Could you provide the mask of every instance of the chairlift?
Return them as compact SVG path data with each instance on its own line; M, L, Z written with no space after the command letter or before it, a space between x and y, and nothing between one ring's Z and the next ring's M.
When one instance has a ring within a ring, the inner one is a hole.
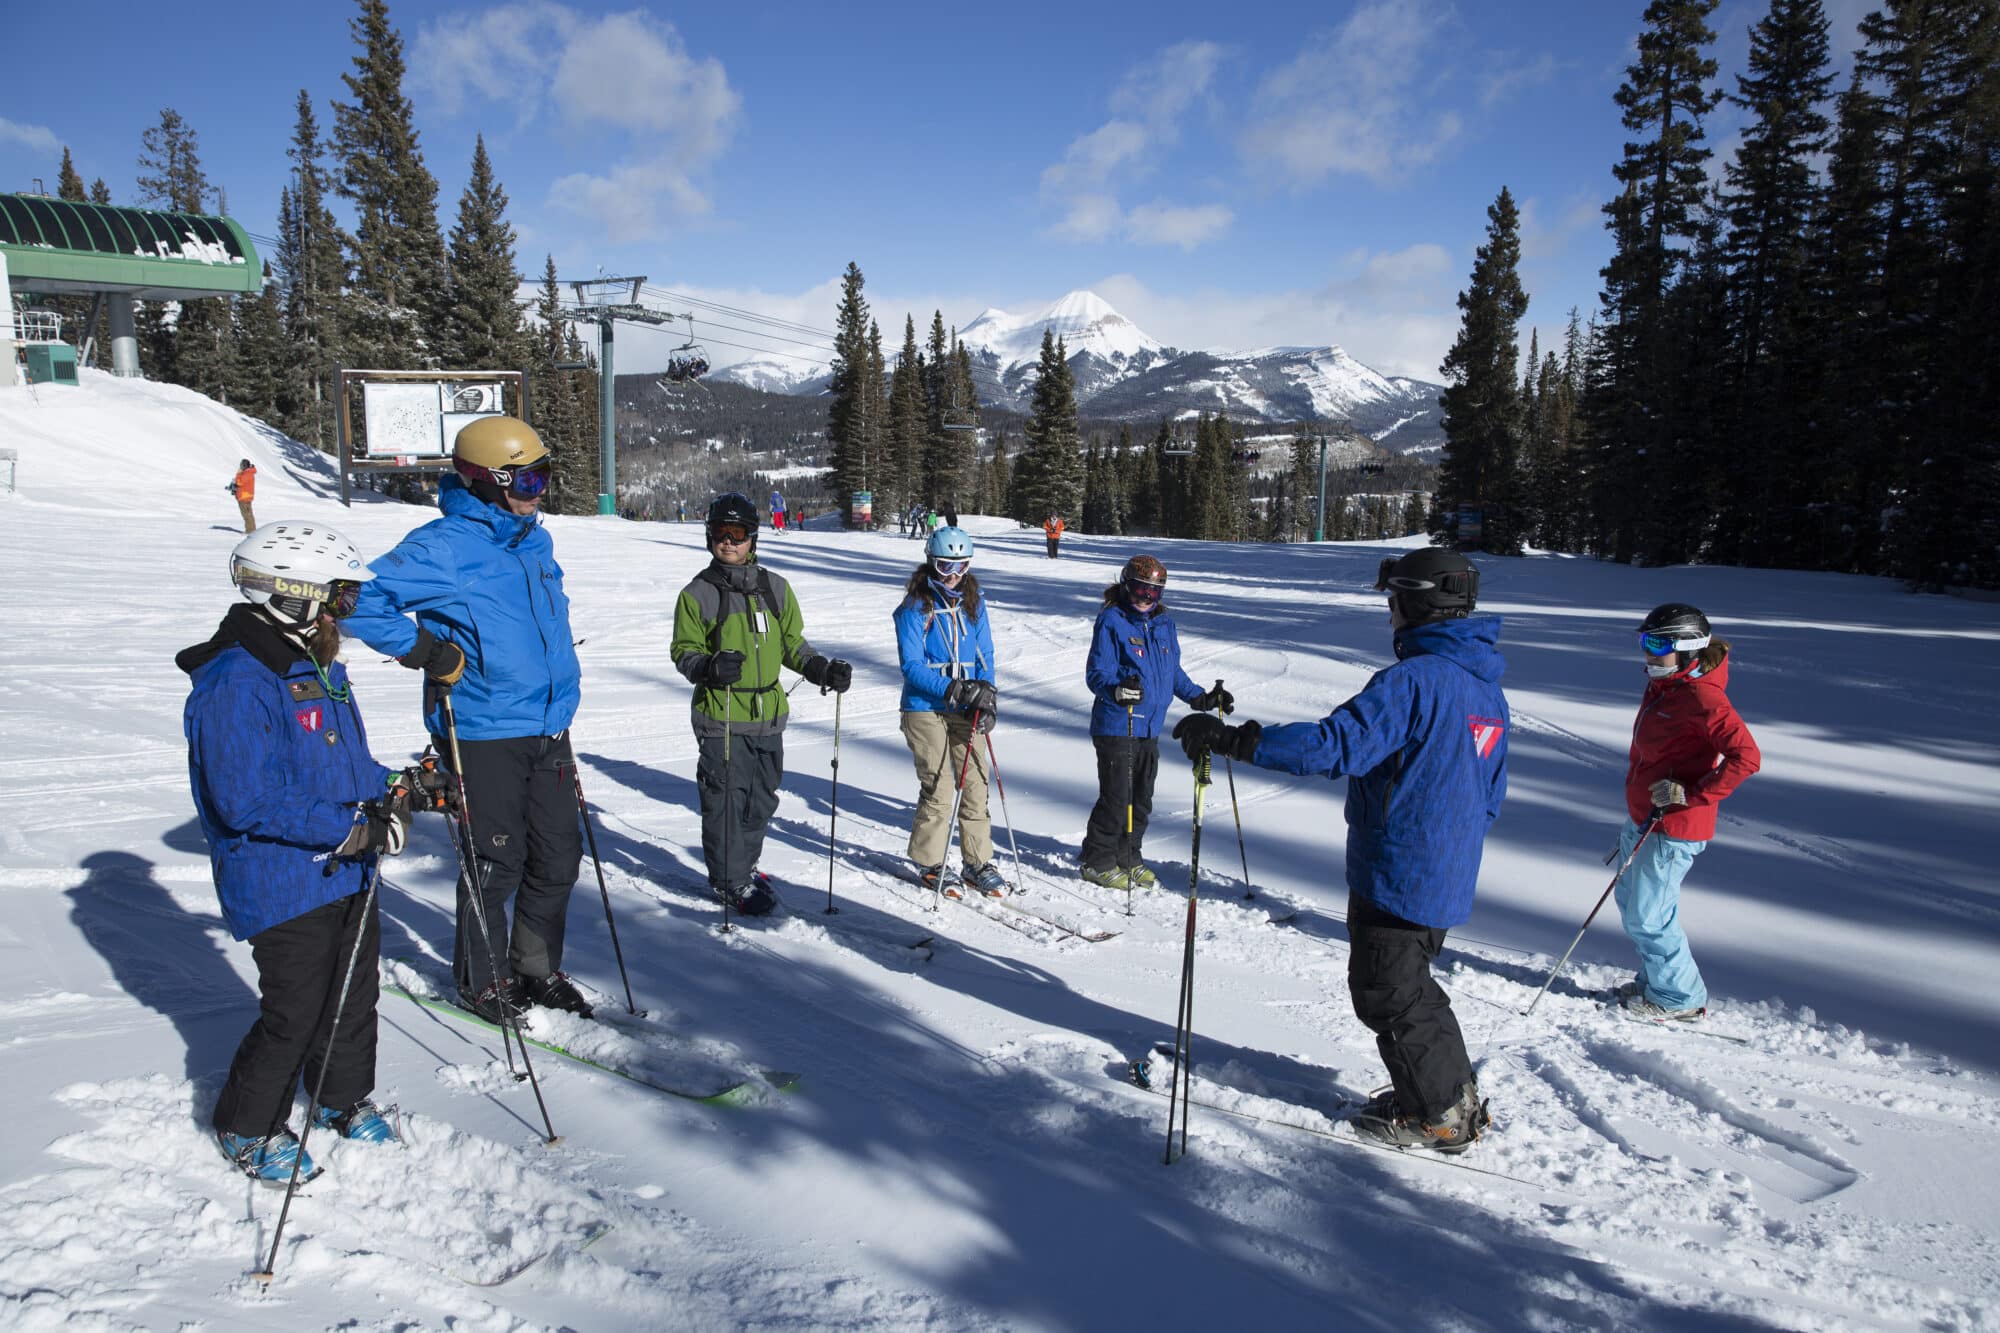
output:
M670 352L665 371L666 380L674 384L685 384L697 380L709 371L710 363L705 349L695 338L693 313L687 312L680 316L688 321L688 340Z

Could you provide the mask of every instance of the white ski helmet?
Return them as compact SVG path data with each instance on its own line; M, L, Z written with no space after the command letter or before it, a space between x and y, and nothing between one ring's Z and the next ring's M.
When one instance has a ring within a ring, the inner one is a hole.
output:
M261 526L235 546L229 563L232 581L250 601L283 627L304 631L316 622L323 607L331 608L336 617L351 612L359 584L374 578L354 544L336 530L316 522L282 521Z

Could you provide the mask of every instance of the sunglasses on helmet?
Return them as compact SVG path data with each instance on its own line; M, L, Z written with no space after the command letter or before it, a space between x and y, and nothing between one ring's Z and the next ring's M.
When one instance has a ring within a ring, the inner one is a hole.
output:
M932 558L931 565L933 572L941 578L950 578L964 575L970 569L971 559L958 559Z
M1640 637L1642 649L1648 656L1665 657L1676 652L1694 652L1708 646L1711 637L1704 635L1677 637L1670 634L1642 633Z
M751 540L752 534L749 527L741 523L726 522L715 524L711 530L711 542L716 543L726 543L736 545L744 544Z

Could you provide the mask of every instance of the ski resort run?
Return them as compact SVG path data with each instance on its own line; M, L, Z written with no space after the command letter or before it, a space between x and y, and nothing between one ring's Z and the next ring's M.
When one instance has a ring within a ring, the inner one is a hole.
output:
M236 598L226 563L242 533L225 485L245 457L258 468L258 520L336 524L372 559L436 513L363 494L346 510L325 457L191 391L83 370L81 386L0 389L0 442L19 453L15 490L0 495L0 799L0 1017L0 1325L10 1329L1306 1329L1313 1328L1970 1330L2000 1326L2000 1002L1992 983L2000 926L1992 850L2000 841L2000 603L1913 594L1888 579L1722 567L1642 568L1548 554L1482 559L1481 609L1500 615L1511 719L1509 793L1487 843L1474 912L1437 959L1495 1123L1459 1158L1367 1146L1332 1115L1384 1082L1380 1056L1349 1002L1341 783L1218 765L1200 841L1187 1154L1164 1166L1168 1063L1191 880L1193 780L1176 747L1165 746L1147 851L1160 887L1129 894L1080 882L1075 857L1095 788L1083 660L1102 589L1141 550L1162 560L1189 675L1234 692L1237 720L1315 721L1394 660L1376 566L1417 543L1213 544L1071 534L1049 561L1040 529L964 514L994 629L1000 723L991 736L1019 864L994 820L1012 895L958 903L917 891L904 853L916 781L899 726L893 610L920 548L890 532L764 531L758 557L792 584L814 646L855 666L851 692L794 691L784 781L763 857L781 906L725 932L703 874L687 684L668 658L674 592L705 564L700 525L551 516L583 674L574 742L636 1006L629 1014L590 867L570 904L567 970L592 993L599 1019L534 1010L531 1051L557 1144L491 1030L445 1010L457 864L442 820L420 814L404 854L383 861L379 1102L395 1106L402 1147L313 1137L324 1173L293 1200L272 1282L258 1282L283 1193L254 1186L217 1153L207 1116L257 997L254 965L223 924L189 790L179 649L204 640ZM1731 798L1680 902L1711 996L1699 1027L1632 1022L1602 1000L1634 967L1614 914L1600 917L1531 1017L1525 1010L1606 883L1642 671L1632 632L1649 607L1677 599L1699 604L1734 645L1730 695L1762 745L1764 768ZM345 656L376 759L400 769L427 744L416 675L350 639Z

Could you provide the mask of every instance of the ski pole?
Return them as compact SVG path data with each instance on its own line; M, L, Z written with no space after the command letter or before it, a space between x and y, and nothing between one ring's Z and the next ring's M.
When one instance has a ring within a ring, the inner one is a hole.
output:
M1198 895L1199 855L1205 793L1211 781L1211 757L1204 751L1194 764L1195 794L1191 843L1191 867L1186 919L1184 952L1175 1042L1175 1065L1170 1093L1169 1116L1164 1164L1173 1164L1176 1109L1180 1115L1181 1155L1185 1156L1191 1093L1191 1055L1193 980Z
M318 1077L314 1082L307 1113L299 1139L293 1167L274 1232L269 1256L263 1269L251 1275L266 1285L273 1280L281 1239L306 1153L306 1145L321 1098L335 1040L338 1034L362 945L372 920L379 874L379 852L367 867L360 922L343 977Z
M734 807L731 765L731 746L733 693L725 691L724 700L723 773L724 802L723 855L725 879L729 868L729 858L734 832ZM732 886L726 883L721 886L723 913L721 933L725 935L731 932L731 904L729 894Z
M589 808L580 782L580 766L575 762L572 744L572 773L579 809L600 888L609 933L627 999L628 1013L635 1015L639 1013L634 1002L618 936L607 884L595 836Z
M1256 894L1249 876L1247 865L1247 848L1245 843L1233 775L1233 758L1225 754L1225 770L1237 835L1245 887L1244 900L1255 900ZM1223 690L1224 680L1218 677L1213 690L1218 694ZM1233 713L1233 706L1219 706L1219 711L1225 716Z
M833 729L833 752L831 764L832 775L828 843L829 868L828 873L828 896L825 914L837 914L839 910L834 900L835 849L836 843L840 728L842 693L836 692L835 714Z
M510 1032L520 1050L522 1065L545 1124L545 1147L559 1143L529 1053L525 1036L514 1027L520 1016L499 976L485 906L483 886L468 797L451 693L448 688L439 691L459 798L459 841L463 847L463 868L482 944L489 964L489 977L500 1008L503 1051L507 1049ZM513 1073L511 1055L508 1069Z
M990 731L985 736L989 763L1003 810L1003 819L1006 825L1015 868L1015 881L1014 890L1017 896L1022 893L1023 876L1016 838L1008 809L1004 785L998 770Z
M1132 837L1134 826L1136 767L1133 705L1128 704L1126 708L1127 716L1127 815L1124 842L1121 847L1122 858L1132 858ZM1125 865L1127 901L1126 915L1131 916L1135 886L1131 876L1131 864Z
M1522 1017L1530 1016L1583 937L1588 928L1660 820L1662 811L1656 806L1651 812L1631 852L1619 867L1567 949L1558 961L1526 1010L1522 1011Z
M956 782L953 801L948 823L944 862L940 866L934 896L933 910L940 910L945 875L954 836L958 831L958 820L966 775L973 754L973 740L978 734L978 727L981 711L975 706L971 716L971 729L965 744L965 751ZM950 730L946 723L946 763L949 755Z

